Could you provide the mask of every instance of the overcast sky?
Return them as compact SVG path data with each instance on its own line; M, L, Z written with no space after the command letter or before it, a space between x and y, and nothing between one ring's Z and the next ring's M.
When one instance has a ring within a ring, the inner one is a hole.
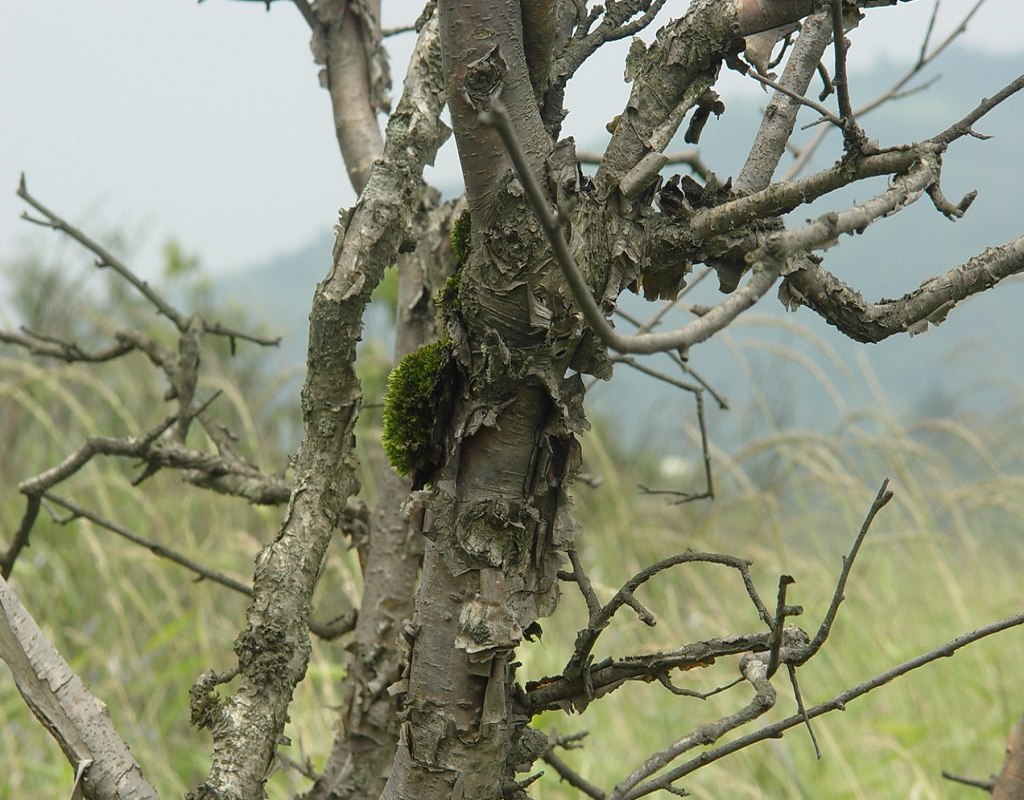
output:
M155 273L160 243L173 236L215 273L243 267L299 245L334 222L338 208L354 202L334 140L328 96L320 89L308 49L309 31L291 3L276 2L268 14L260 4L210 0L202 4L182 0L3 0L0 24L0 261L7 261L31 231L18 217L24 207L13 194L23 170L35 195L54 210L93 230L126 229L139 245L132 262L145 274ZM855 64L865 70L886 57L906 60L913 57L935 2L916 0L896 8L875 10L853 35ZM566 131L585 141L587 130L610 119L620 108L627 91L621 84L621 50L604 64L586 65L572 88ZM1024 1L987 0L963 40L975 48L1024 54ZM944 0L937 28L944 35L973 4L975 0ZM384 1L387 25L412 19L420 3ZM394 38L396 83L402 78L401 60L413 41L406 35ZM682 8L681 0L669 0L669 10ZM749 91L733 82L729 91ZM997 87L979 87L979 96Z

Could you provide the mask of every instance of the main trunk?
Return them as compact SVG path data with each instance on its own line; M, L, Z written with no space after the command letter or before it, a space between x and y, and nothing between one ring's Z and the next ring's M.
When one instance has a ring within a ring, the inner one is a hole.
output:
M582 383L577 373L567 374L579 335L533 211L526 204L497 135L479 123L474 106L496 89L510 110L526 150L539 173L552 146L541 123L524 56L518 3L450 2L439 3L443 50L453 122L463 164L472 221L471 253L460 272L446 321L460 378L444 429L443 460L418 496L427 544L407 667L402 731L395 766L382 798L496 798L508 794L518 769L526 769L540 748L535 734L524 736L527 719L512 715L513 652L531 625L554 609L557 599L556 573L573 536L564 489L579 463L575 434L586 425L581 406Z

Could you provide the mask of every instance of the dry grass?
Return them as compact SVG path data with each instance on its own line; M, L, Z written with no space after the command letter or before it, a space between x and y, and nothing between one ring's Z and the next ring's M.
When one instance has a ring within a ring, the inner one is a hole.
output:
M960 633L1020 609L1021 522L1024 518L1024 428L1020 406L1007 403L1000 417L932 420L905 430L885 414L850 413L833 436L782 430L730 454L715 453L720 499L679 507L636 493L636 482L654 466L628 462L597 435L586 443L588 469L606 479L601 489L578 488L579 512L586 529L580 548L599 592L606 596L644 564L686 548L731 552L755 559L758 584L771 597L780 571L797 577L790 599L805 605L804 627L814 628L829 600L841 558L884 476L891 477L897 499L883 512L863 551L832 639L819 657L801 671L804 695L811 704ZM101 699L163 797L180 796L206 775L208 738L187 725L187 690L201 670L232 665L231 647L244 615L245 599L189 575L85 522L64 527L42 518L12 584L61 651ZM884 688L815 724L825 757L816 762L806 732L798 731L707 768L683 784L695 797L929 798L971 796L940 778L942 768L983 777L998 767L1005 736L1024 706L1018 667L1024 634L1014 631ZM13 530L23 507L14 484L75 448L86 431L135 432L149 424L159 390L136 387L132 373L100 379L95 370L43 368L23 358L3 358L0 369L0 530ZM130 466L105 460L89 466L62 492L96 512L246 581L257 549L276 533L280 511L254 509L186 487L174 475L158 475L141 491L129 487ZM549 715L539 722L547 731L591 730L587 748L565 756L591 780L608 790L651 751L746 701L741 690L704 702L668 696L658 685L624 687L577 718ZM597 658L758 628L735 575L718 568L689 566L655 580L641 596L660 620L653 631L624 616L602 638ZM44 729L27 713L10 680L0 677L0 747L6 758L0 798L59 796L70 791L71 770ZM318 642L292 712L290 758L321 763L329 748L339 696L341 645ZM581 603L569 587L557 616L545 622L543 643L523 649L523 679L557 672L583 619ZM261 412L215 373L246 450L265 467L281 457L262 437ZM329 615L339 592L354 600L360 586L353 558L339 545L330 553L331 588L320 591L321 616ZM289 798L306 787L306 780L287 770L277 773L268 789L273 798ZM731 679L737 666L726 661L685 679L703 689ZM548 772L533 792L537 798L575 797ZM781 684L778 716L791 714L793 702Z

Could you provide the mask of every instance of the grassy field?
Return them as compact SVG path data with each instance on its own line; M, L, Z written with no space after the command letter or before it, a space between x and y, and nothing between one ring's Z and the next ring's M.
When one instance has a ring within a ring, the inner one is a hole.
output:
M968 630L1021 610L1022 526L1024 519L1024 412L1017 393L994 415L921 421L907 429L879 413L856 412L828 434L788 430L757 439L737 453L714 452L718 498L681 506L638 492L637 484L662 480L661 465L618 450L606 434L586 440L586 470L603 484L577 488L582 557L603 599L643 565L688 548L750 557L762 595L772 599L780 572L796 577L789 601L804 605L803 628L814 631L831 598L841 562L884 476L897 494L879 518L862 551L833 635L820 655L798 673L808 706ZM88 522L61 523L42 518L11 579L14 589L108 710L163 797L180 796L206 775L208 736L188 727L187 690L201 670L226 670L235 662L230 647L244 617L245 597L192 576ZM824 756L818 762L805 729L760 745L699 772L681 784L700 798L969 798L978 792L942 780L942 769L983 778L998 768L1007 734L1024 709L1019 666L1024 630L988 640L890 685L813 724ZM158 418L160 388L137 387L130 372L100 379L94 370L46 366L8 355L0 360L0 531L13 531L23 509L15 484L71 452L86 432L137 433ZM276 532L281 510L251 508L186 487L170 473L149 479L142 490L130 488L131 465L107 461L93 463L60 492L94 512L247 582L255 553ZM653 751L701 724L740 708L749 698L744 687L706 701L670 696L660 685L627 685L578 716L548 715L538 725L562 734L588 730L587 748L563 754L588 779L608 790ZM623 611L598 644L596 657L670 648L699 639L759 629L735 573L711 566L687 566L665 573L638 596L659 618L651 630ZM7 673L0 669L0 750L5 756L0 798L57 797L70 794L71 772L55 743L26 710ZM319 765L330 748L344 646L314 641L313 659L292 711L290 759ZM266 442L270 404L212 369L207 388L220 387L246 453L267 470L283 466L285 457ZM581 600L570 584L555 618L545 621L543 642L522 648L522 680L559 672L584 617ZM359 596L358 570L351 554L337 541L316 601L318 618L328 618ZM735 659L679 678L686 687L707 690L736 676ZM309 784L293 770L283 768L270 782L271 798L289 798ZM540 799L576 797L549 768L532 792ZM795 702L782 676L774 719L792 714ZM373 451L373 430L365 430L363 452ZM675 475L673 481L698 484L697 476Z

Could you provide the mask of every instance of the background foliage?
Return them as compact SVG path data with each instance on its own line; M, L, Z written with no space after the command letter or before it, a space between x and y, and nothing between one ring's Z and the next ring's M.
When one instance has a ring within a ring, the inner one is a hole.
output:
M760 588L769 596L780 571L798 578L789 598L805 606L804 627L814 628L830 599L841 560L882 478L889 475L897 497L881 514L861 556L838 624L823 654L801 674L808 705L956 635L1019 609L1020 520L1024 518L1024 400L1019 385L987 386L998 400L988 412L945 404L940 415L907 421L893 414L884 395L864 409L835 409L841 422L826 431L777 426L770 392L753 405L743 426L764 432L741 447L714 451L717 500L682 506L638 491L639 484L694 490L702 480L687 459L657 455L622 442L614 418L600 417L585 444L586 470L599 486L578 485L577 507L585 532L580 551L598 591L605 598L641 566L686 548L731 552L753 559ZM206 773L207 752L188 725L187 688L207 665L226 669L247 598L202 580L90 523L40 520L29 555L18 562L13 585L73 667L104 702L161 794L179 797ZM972 795L940 778L941 769L983 777L996 768L1022 698L1014 696L1022 635L1018 630L979 644L814 723L825 757L817 763L805 732L799 730L703 771L684 784L696 797L934 798ZM158 419L164 387L138 380L148 366L131 360L100 367L58 366L5 350L0 364L0 529L13 530L22 510L16 482L58 461L90 432L137 433ZM170 472L150 477L145 493L130 487L131 466L110 460L93 462L60 491L93 512L247 582L257 548L277 531L280 513L184 487ZM607 786L676 734L725 713L736 698L666 702L647 686L629 685L577 718L551 717L560 734L591 730L587 748L564 756L589 779ZM603 639L596 657L659 647L758 626L734 576L704 565L656 578L639 597L659 616L653 631L622 615ZM52 262L32 252L11 267L17 318L29 325L83 341L103 340L113 317L157 331L150 313L64 255ZM241 449L263 468L286 469L291 407L277 400L282 375L244 345L233 360L225 348L205 354L204 380L223 391L217 408L241 439ZM70 769L47 733L29 714L10 681L0 681L0 748L6 755L0 797L59 796L71 787ZM292 711L290 759L319 766L330 748L343 645L315 640L312 662ZM540 643L523 649L523 681L559 671L585 611L571 586ZM365 500L373 502L372 465L380 463L378 398L386 371L382 345L370 343L363 351L368 406L360 431ZM334 543L317 605L320 618L359 596L359 569L343 542ZM209 302L209 286L194 258L169 245L165 281L196 307ZM736 664L723 662L687 676L686 687L706 690L733 679ZM273 798L291 797L307 785L294 766L283 765L268 787ZM696 448L695 420L684 415L674 447L680 455ZM550 772L537 786L540 799L576 796ZM828 394L842 399L853 387L836 382ZM792 701L780 700L775 716L792 713ZM849 383L871 385L870 375L856 375Z

